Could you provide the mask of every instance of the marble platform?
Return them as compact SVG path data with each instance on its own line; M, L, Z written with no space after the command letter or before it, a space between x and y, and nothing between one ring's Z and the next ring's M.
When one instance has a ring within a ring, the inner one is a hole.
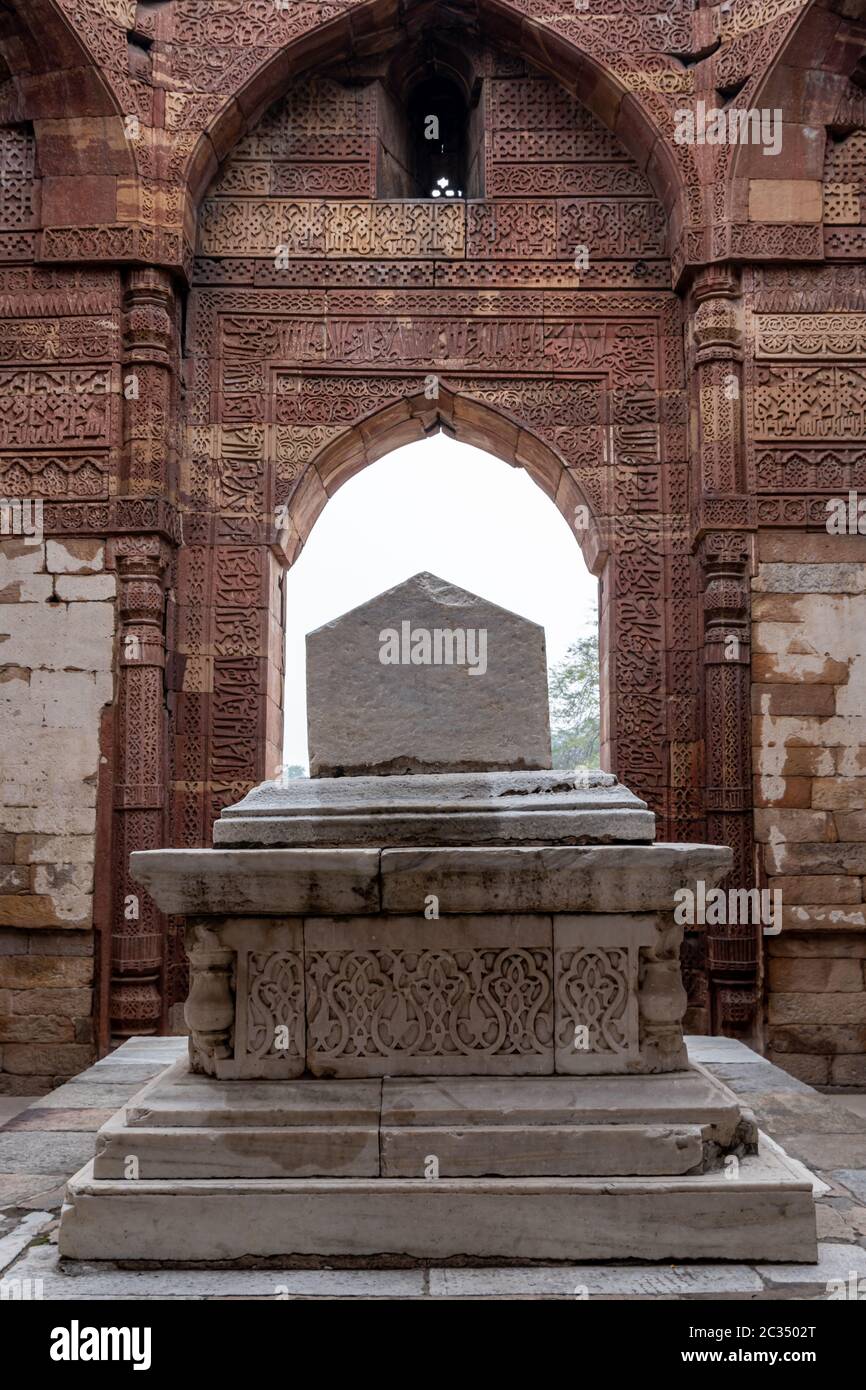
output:
M808 1261L817 1258L812 1180L776 1146L761 1141L750 1110L707 1071L689 1065L681 1029L685 1004L672 895L679 886L716 883L731 863L725 847L653 844L651 812L612 778L546 773L334 780L342 786L265 787L222 815L212 849L134 854L131 869L164 911L184 914L191 967L189 1058L157 1077L99 1129L93 1159L70 1181L60 1234L60 1254L72 1259L266 1263L301 1258L363 1262L670 1259ZM439 843L418 843L411 817L435 816Z

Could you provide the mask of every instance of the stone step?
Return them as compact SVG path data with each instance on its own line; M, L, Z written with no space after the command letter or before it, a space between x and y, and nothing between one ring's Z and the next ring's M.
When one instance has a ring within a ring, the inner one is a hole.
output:
M818 1258L811 1182L782 1155L763 1149L741 1159L737 1182L719 1172L676 1177L606 1178L321 1179L224 1180L108 1181L95 1179L91 1163L70 1180L59 1240L60 1255L73 1259L143 1261L176 1264L212 1260L251 1263L313 1255L325 1262L375 1258L380 1265L416 1260L431 1263L461 1258L578 1261L640 1259L653 1261L718 1260L809 1262Z
M623 1176L674 1175L701 1170L710 1151L700 1126L494 1126L381 1128L377 1125L296 1125L280 1128L130 1128L112 1119L97 1134L94 1174L101 1180L129 1178L159 1179L174 1176L189 1178L367 1177L383 1176L424 1178L431 1168L435 1176Z
M699 1067L673 1073L644 1076L451 1077L326 1080L310 1077L287 1080L222 1081L189 1073L186 1059L182 1059L133 1097L124 1111L129 1128L193 1127L283 1128L298 1125L371 1125L381 1121L384 1127L483 1126L699 1125L712 1128L720 1144L732 1139L743 1113L735 1095Z
M648 1077L449 1078L328 1081L306 1078L289 1081L221 1081L189 1074L185 1059L143 1088L97 1135L94 1175L101 1180L140 1178L406 1177L655 1176L673 1176L720 1166L722 1154L733 1148L744 1153L754 1136L733 1095L699 1070Z
M383 1177L474 1177L671 1176L700 1171L705 1159L704 1133L699 1126L664 1127L632 1125L555 1126L551 1125L499 1126L381 1128L381 1172Z

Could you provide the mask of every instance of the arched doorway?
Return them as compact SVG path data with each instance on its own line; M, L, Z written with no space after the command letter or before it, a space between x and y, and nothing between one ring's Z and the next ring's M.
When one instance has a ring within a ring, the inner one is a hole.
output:
M523 469L510 467L490 454L440 433L398 448L349 480L321 513L302 552L286 576L286 639L283 776L305 776L308 763L306 635L422 571L448 577L449 582L533 623L544 629L548 678L554 682L550 715L554 767L598 766L599 707L597 673L598 581L587 569L568 522Z
M201 207L199 251L187 321L187 440L182 475L185 550L178 622L185 675L177 699L173 844L202 843L220 809L279 766L281 719L282 568L293 562L325 502L352 474L399 445L441 428L527 470L567 517L592 572L600 578L601 669L604 698L602 762L653 805L662 839L702 839L694 565L688 532L687 419L680 306L670 287L665 214L643 172L594 116L562 88L518 57L464 34L460 79L467 101L467 140L483 170L484 198L383 198L381 175L399 142L392 75L396 70L429 80L430 65L411 61L411 43L440 42L417 34L398 56L375 56L299 80L237 145Z

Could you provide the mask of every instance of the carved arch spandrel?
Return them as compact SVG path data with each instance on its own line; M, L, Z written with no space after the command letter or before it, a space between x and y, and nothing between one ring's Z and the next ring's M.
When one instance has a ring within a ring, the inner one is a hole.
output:
M621 140L648 178L676 228L688 221L684 189L689 178L697 179L692 150L673 144L673 117L668 105L650 93L637 93L639 63L607 46L597 30L572 28L557 23L556 7L539 0L476 0L467 12L467 29L521 55L576 97ZM390 29L397 38L402 14L415 26L425 19L435 22L438 0L422 0L401 6L397 0L362 0L348 7L321 7L334 12L318 23L309 6L296 5L284 45L268 52L254 69L251 62L243 77L215 108L187 160L184 176L192 205L198 206L213 178L240 138L251 130L292 79L311 70L371 52L371 31L375 31L377 52Z

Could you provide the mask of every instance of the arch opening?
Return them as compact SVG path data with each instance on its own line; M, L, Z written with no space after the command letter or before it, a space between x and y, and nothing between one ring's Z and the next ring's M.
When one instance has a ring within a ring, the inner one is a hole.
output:
M587 571L568 523L522 467L508 467L484 448L466 444L444 430L415 443L400 443L344 483L315 520L306 545L285 576L286 627L283 761L289 776L306 774L305 635L425 570L545 628L554 767L599 766L598 581Z

